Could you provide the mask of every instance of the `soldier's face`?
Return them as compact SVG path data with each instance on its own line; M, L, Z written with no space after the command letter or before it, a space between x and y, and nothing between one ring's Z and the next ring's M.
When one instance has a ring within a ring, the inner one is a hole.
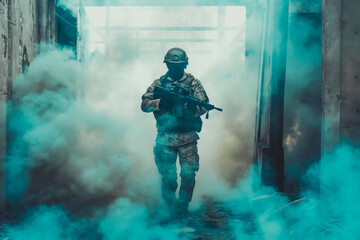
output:
M179 79L183 76L185 67L185 64L181 63L166 63L167 67L168 68L170 77L174 79Z

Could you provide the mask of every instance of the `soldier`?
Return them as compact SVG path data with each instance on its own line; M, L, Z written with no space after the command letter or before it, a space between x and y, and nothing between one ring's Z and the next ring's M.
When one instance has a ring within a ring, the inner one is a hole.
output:
M195 184L195 177L196 173L199 169L199 158L197 146L197 141L199 137L197 133L201 131L202 121L200 116L206 112L205 108L187 103L183 105L182 117L175 114L174 99L167 97L158 98L154 96L154 89L157 84L170 90L178 86L189 91L189 96L197 98L208 103L209 100L203 87L200 81L190 74L184 71L188 64L188 58L185 51L180 48L172 48L166 54L163 62L167 64L168 71L165 75L153 82L142 97L141 109L145 112L153 112L156 120L157 133L156 144L154 148L155 162L161 177L161 187L162 197L172 213L179 211L180 217L186 217L188 214L188 207L191 200ZM177 156L179 156L181 183L178 200L176 199L175 192L178 186L177 181L177 173L176 164Z

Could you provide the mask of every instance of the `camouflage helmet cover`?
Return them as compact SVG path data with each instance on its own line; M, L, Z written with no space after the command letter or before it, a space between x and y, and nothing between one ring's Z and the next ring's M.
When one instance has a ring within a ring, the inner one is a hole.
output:
M164 63L168 62L169 63L183 63L188 64L188 58L186 53L183 49L179 48L175 47L177 48L171 48L166 54L164 58Z

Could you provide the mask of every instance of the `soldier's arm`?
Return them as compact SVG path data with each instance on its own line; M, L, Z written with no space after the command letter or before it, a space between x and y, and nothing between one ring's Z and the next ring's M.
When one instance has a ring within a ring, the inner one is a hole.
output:
M160 99L154 99L154 89L156 85L159 85L159 80L155 80L148 88L146 92L142 97L142 101L141 106L142 111L147 112L159 111L159 105Z
M194 79L191 87L193 93L193 97L197 98L205 102L209 103L209 99L203 86L199 80L198 79ZM206 113L206 109L202 107L196 106L196 110L195 108L192 112L191 110L193 116L196 117L198 117Z

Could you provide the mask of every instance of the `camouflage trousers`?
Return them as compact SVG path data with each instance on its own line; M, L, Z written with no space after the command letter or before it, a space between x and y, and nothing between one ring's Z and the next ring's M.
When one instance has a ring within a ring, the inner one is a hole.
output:
M156 165L161 176L161 188L162 196L166 203L171 206L177 203L175 193L178 186L177 181L177 171L176 164L177 156L179 156L179 161L181 169L180 175L181 179L181 184L179 194L179 203L182 204L188 205L192 198L194 188L195 184L195 177L196 173L199 169L199 157L197 147L197 140L192 142L181 146L169 146L158 144L154 147L154 152Z

